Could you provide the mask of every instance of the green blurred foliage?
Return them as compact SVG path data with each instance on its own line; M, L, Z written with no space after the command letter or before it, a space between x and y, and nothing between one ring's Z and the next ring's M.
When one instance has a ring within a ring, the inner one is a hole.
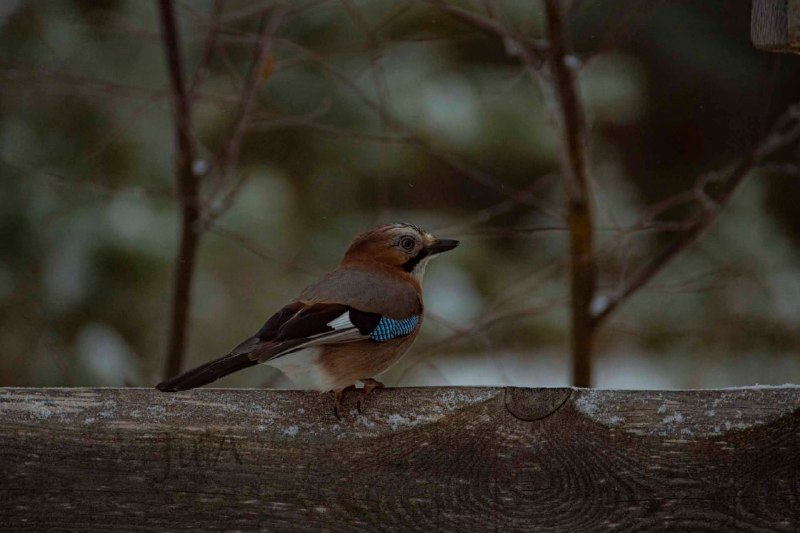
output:
M425 283L429 316L417 346L385 379L390 384L476 384L555 385L567 382L564 232L531 229L562 226L557 138L543 93L506 52L502 41L467 27L426 4L363 1L298 3L280 30L274 49L275 69L262 86L234 178L246 178L232 206L203 239L193 299L189 365L223 354L321 272L334 266L351 236L380 222L407 220L464 240L461 248L431 266ZM0 352L0 385L152 385L162 369L178 220L173 171L173 132L164 58L155 2L19 0L0 5ZM701 174L727 165L746 150L756 133L800 93L800 64L797 57L756 52L749 43L749 1L637 2L583 0L572 13L571 26L582 68L580 82L589 122L603 290L610 290L670 235L626 232L650 204L691 187ZM798 178L761 171L749 179L714 229L692 250L625 306L598 338L596 379L600 386L657 387L715 386L799 381L800 222ZM229 137L236 98L251 57L259 17L251 2L227 0L223 16L223 32L194 107L200 167L208 167ZM212 1L178 2L184 59L191 77L202 56ZM526 35L542 37L542 12L538 3L496 2L498 19ZM223 384L288 385L266 369L228 378ZM444 155L492 178L493 186L482 185L442 161ZM508 191L535 186L536 204L509 202ZM211 174L202 182L203 194L211 198L219 183Z

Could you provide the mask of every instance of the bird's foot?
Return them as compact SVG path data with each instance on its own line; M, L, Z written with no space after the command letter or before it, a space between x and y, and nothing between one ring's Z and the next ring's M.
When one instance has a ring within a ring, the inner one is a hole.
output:
M337 420L341 421L342 402L343 402L345 390L355 389L355 385L351 385L342 389L330 391L334 394L334 415L337 419Z
M364 386L358 398L357 403L357 409L359 414L362 414L362 403L368 394L377 388L385 388L384 384L374 379L370 378L360 379Z

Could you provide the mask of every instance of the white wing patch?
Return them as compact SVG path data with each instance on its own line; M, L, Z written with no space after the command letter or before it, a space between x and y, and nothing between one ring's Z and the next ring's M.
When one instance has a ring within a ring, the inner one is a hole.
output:
M348 329L357 327L351 322L349 315L349 311L347 311L341 315L327 324L327 325L335 330Z
M362 335L358 329L352 322L347 311L325 325L334 329L308 337L300 344L289 347L286 351L275 353L262 363L279 369L301 387L315 389L324 391L331 390L338 386L334 379L324 371L318 359L323 353L321 348L326 345L333 345L354 342L368 339L370 335Z

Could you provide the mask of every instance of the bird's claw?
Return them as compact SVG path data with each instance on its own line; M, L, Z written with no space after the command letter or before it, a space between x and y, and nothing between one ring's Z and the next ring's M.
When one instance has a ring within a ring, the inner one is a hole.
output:
M357 400L357 410L360 416L362 413L362 404L368 394L370 394L374 389L379 388L384 388L384 384L376 380L369 378L360 380L364 386Z
M362 411L362 404L367 395L369 395L375 388L384 388L384 384L376 380L369 378L360 380L364 386L359 395L357 401L357 410L359 415L363 414ZM341 414L345 391L356 388L354 384L343 389L330 391L334 394L334 415L338 421L342 420Z
M356 388L352 385L343 389L330 391L334 394L334 415L338 421L342 420L341 416L342 406L345 391Z

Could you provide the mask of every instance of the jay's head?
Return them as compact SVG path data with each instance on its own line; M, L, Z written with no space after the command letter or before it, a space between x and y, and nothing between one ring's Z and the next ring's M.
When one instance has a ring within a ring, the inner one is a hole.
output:
M438 239L429 233L414 225L401 223L399 224L383 225L355 237L346 251L343 262L375 261L388 266L399 269L420 278L422 277L427 262L438 254L451 250L459 244L458 240L444 239Z

